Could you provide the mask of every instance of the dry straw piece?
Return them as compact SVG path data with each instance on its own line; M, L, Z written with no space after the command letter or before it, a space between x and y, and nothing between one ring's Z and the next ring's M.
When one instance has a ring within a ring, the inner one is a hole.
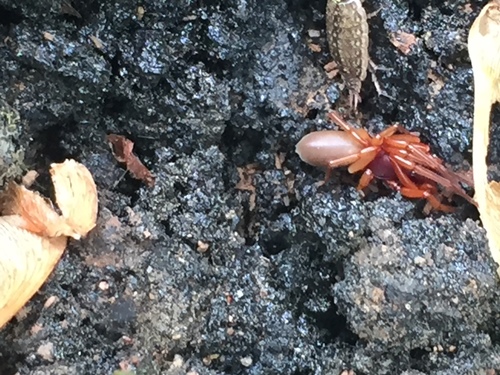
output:
M83 165L73 160L67 160L60 164L52 164L50 171L55 190L56 202L62 214L57 213L49 200L23 186L12 183L0 194L0 217L0 329L10 320L41 287L60 259L66 247L68 237L79 239L87 234L96 225L98 202L96 185L88 169Z
M500 231L498 227L500 220L500 183L496 182L488 183L486 160L489 142L489 133L492 105L500 100L500 0L495 0L490 2L483 8L470 29L468 41L468 48L473 70L474 80L473 157L473 168L475 195L482 221L487 233L491 253L494 260L500 265ZM500 274L500 268L496 271Z

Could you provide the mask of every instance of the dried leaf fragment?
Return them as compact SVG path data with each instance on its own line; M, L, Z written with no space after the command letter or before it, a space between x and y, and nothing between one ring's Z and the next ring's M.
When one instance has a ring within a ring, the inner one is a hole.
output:
M125 163L127 169L133 177L144 182L148 187L153 187L155 182L155 178L152 174L132 151L134 144L132 141L123 136L114 134L107 135L107 141L111 143L116 160L121 163Z
M15 215L17 226L44 237L51 237L66 236L78 239L87 234L95 225L97 214L97 190L90 172L82 165L70 159L60 164L52 164L50 171L55 190L57 204L62 212L62 216L55 211L51 202L37 193L15 183L10 183L7 188L0 196L0 210L3 215Z
M104 44L97 36L91 35L89 37L90 39L93 43L96 48L102 51L104 48Z
M61 14L65 14L73 16L78 18L82 18L81 14L73 7L69 1L63 0L62 0L60 6L60 10Z
M67 237L47 238L31 233L12 224L0 217L0 328L10 320L38 290L50 274L62 255L66 246Z
M33 191L27 189L23 186L11 182L1 196L1 211L4 216L13 216L7 220L12 223L15 217L17 226L37 235L50 238L61 236L66 236L78 239L81 237L53 208L50 201Z
M43 37L45 40L53 42L55 38L56 37L52 34L48 32L44 32L43 35Z
M484 7L474 22L470 30L468 40L468 48L473 70L474 82L474 107L473 130L473 168L475 196L483 225L486 230L491 254L495 261L500 265L500 232L498 225L500 218L500 184L496 182L488 183L486 158L488 152L490 123L492 104L500 100L500 57L500 0L492 0ZM500 274L500 267L496 270Z
M5 191L0 194L0 211L6 216L0 216L0 329L10 320L38 290L50 274L64 252L68 237L79 238L86 235L95 225L97 216L97 190L90 172L82 165L72 160L68 160L63 163L52 165L51 173L56 195L56 200L63 215L58 214L49 200L21 185L11 183Z
M392 33L390 39L391 43L401 52L407 56L411 51L412 46L416 44L417 40L414 34L408 33L401 31L397 31L399 32Z
M430 69L429 68L427 76L431 82L429 86L430 88L431 94L430 92L431 97L436 97L445 85L443 78L439 76L436 72Z
M252 211L255 209L256 203L256 189L253 183L253 177L258 170L258 164L254 163L248 165L244 167L238 167L237 169L240 181L239 180L235 187L237 190L248 191L250 192L249 203L249 210Z
M57 164L52 164L50 170L51 176L54 186L57 204L61 211L63 216L70 227L81 236L84 236L94 228L96 224L98 207L98 198L96 186L92 176L86 167L79 163L73 160L67 160L63 163Z

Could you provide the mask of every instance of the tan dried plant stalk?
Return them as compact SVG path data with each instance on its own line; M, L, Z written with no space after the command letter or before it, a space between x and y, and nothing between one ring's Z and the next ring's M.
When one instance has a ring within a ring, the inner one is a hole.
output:
M500 229L498 225L500 221L500 184L495 181L488 183L486 158L487 158L492 105L500 100L500 0L493 0L483 8L470 29L468 40L468 48L473 70L474 80L474 105L473 128L473 169L475 196L483 225L487 232L491 254L496 263L500 265ZM500 268L496 271L500 274Z

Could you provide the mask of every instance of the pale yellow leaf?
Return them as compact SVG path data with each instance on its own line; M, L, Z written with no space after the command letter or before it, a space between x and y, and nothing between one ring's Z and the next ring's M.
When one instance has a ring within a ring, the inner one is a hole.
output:
M45 238L17 227L0 216L0 328L10 320L38 290L50 274L62 255L66 246L67 237Z
M474 110L473 153L473 166L475 197L483 225L486 230L490 249L493 259L500 265L500 229L497 225L500 221L500 184L496 182L488 183L486 158L488 153L490 121L492 105L500 99L500 0L493 0L484 7L474 22L469 33L468 48L473 70L474 80ZM500 274L500 268L496 271Z
M73 230L82 236L84 236L95 227L96 223L98 207L98 198L96 185L91 174L85 166L73 160L67 160L63 163L57 164L52 164L50 171L55 190L56 202L68 224Z

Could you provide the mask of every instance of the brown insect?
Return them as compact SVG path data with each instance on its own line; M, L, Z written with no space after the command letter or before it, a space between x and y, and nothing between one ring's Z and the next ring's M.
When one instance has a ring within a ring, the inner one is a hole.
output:
M423 198L429 202L423 210L428 214L432 208L440 211L452 212L454 208L441 202L442 195L449 199L454 194L458 195L475 205L474 200L465 192L460 183L472 184L471 182L446 168L442 160L431 154L429 146L422 143L417 135L408 131L399 125L392 125L373 137L365 129L356 129L351 126L336 112L329 113L329 119L336 123L343 131L330 130L313 132L303 137L296 146L296 152L303 161L311 165L326 168L325 182L329 180L332 170L339 167L347 166L350 173L363 172L358 185L358 191L367 188L374 179L383 180L387 186L399 192L407 198Z
M327 0L326 17L326 32L329 49L334 61L337 63L340 73L349 92L351 106L355 110L360 100L360 96L361 86L367 75L367 70L370 62L368 50L369 44L369 32L368 17L365 10L362 5L360 0Z

